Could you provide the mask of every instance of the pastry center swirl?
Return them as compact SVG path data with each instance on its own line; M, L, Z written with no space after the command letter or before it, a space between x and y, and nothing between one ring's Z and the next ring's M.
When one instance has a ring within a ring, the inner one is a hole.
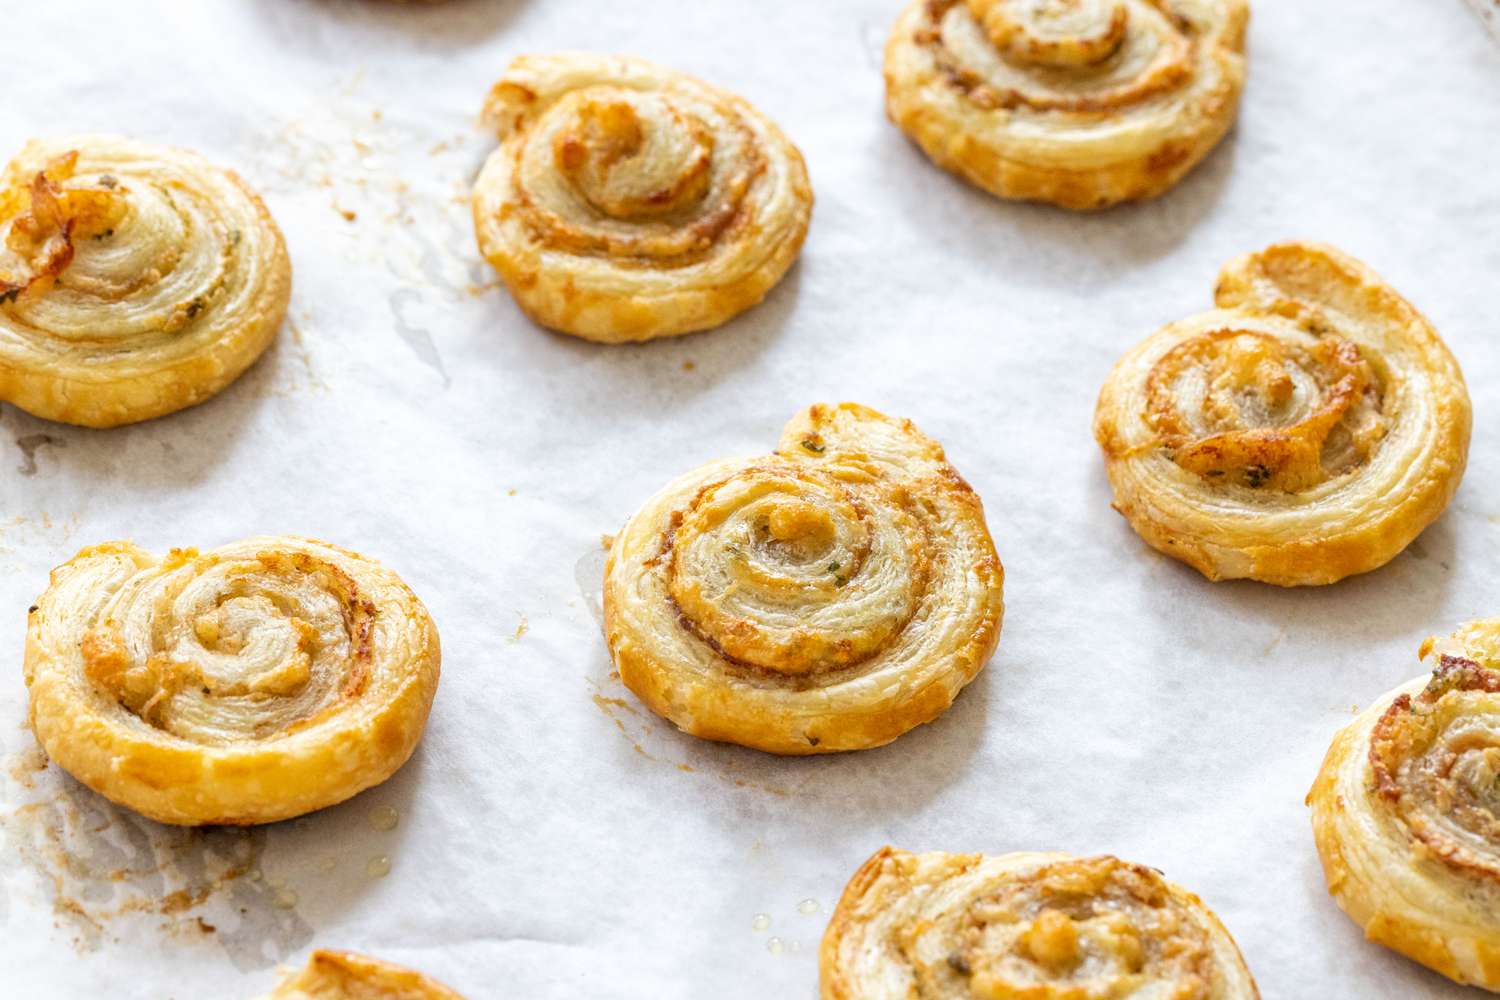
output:
M1366 463L1385 433L1378 380L1354 343L1331 335L1304 345L1262 333L1226 329L1203 334L1175 346L1150 370L1146 385L1147 419L1178 466L1214 482L1295 492L1308 489Z
M265 552L250 560L219 561L186 553L168 562L165 570L130 585L114 599L103 620L85 634L82 647L85 676L92 685L152 727L196 743L211 745L273 737L298 728L360 693L368 679L374 609L349 576L334 566L303 553Z
M686 116L658 95L643 95L633 100L585 100L580 102L577 119L554 139L557 166L567 175L579 193L603 214L619 219L648 218L691 208L706 194L714 142L712 135L699 121Z
M516 198L538 236L546 246L655 265L686 264L702 257L743 218L751 185L767 167L763 152L754 134L732 106L689 90L648 91L600 83L571 92L550 106L526 133L517 153Z
M1119 1000L1136 996L1178 1000L1209 1000L1214 984L1214 954L1207 932L1173 896L1162 877L1152 870L1107 856L1051 863L1028 876L1011 880L974 900L960 918L957 949L950 954L941 975L957 975L967 980L970 996L984 1000L1011 1000L1020 996L1037 1000Z
M923 524L907 509L905 492L883 485L851 486L821 472L770 464L750 468L701 490L680 517L670 538L669 586L686 625L733 660L783 675L808 675L853 665L876 655L899 635L914 613L927 585L928 569Z
M1027 108L1038 111L1081 112L1113 111L1135 105L1187 84L1194 76L1198 45L1196 28L1152 0L929 0L930 30L918 40L937 43L939 59L948 79L983 107Z
M1395 811L1415 839L1425 846L1429 854L1453 868L1500 882L1500 672L1461 657L1444 656L1427 689L1415 698L1403 695L1396 700L1374 729L1369 753L1378 793L1394 805Z
M1092 65L1114 54L1127 37L1128 10L1123 0L967 0L970 11L985 29L997 49L1011 62L1056 67L1080 67Z

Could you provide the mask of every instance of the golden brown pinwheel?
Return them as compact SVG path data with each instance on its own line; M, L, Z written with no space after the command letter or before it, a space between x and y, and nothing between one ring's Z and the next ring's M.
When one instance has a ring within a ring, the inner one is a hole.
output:
M1025 852L996 856L936 852L917 854L886 847L871 857L851 879L829 923L820 951L821 1000L1146 1000L1258 1000L1259 993L1234 941L1217 917L1193 894L1167 881L1157 870L1108 856L1079 857L1058 853Z
M187 548L159 558L125 541L89 547L53 572L50 584L31 610L24 659L32 728L49 758L93 790L160 822L184 825L264 823L289 818L342 801L387 779L409 758L423 731L440 673L439 634L423 605L395 574L365 557L315 540L260 536L201 553Z
M1424 641L1419 655L1432 672L1386 694L1336 736L1308 798L1318 850L1331 895L1369 938L1460 982L1500 993L1500 618L1470 622L1449 637Z
M484 115L502 139L474 184L473 213L480 250L501 275L520 307L540 325L600 342L643 340L712 328L761 301L797 258L808 228L813 198L802 156L775 125L741 98L640 58L566 53L517 58L489 94Z
M290 297L290 269L282 236L259 197L236 176L187 151L109 136L90 135L30 142L0 176L0 398L43 418L94 427L107 427L154 418L196 404L223 389L253 363L274 339Z
M464 1000L459 994L418 972L377 959L351 952L319 949L311 954L305 967L285 977L265 1000Z
M1234 122L1245 77L1244 38L1249 9L1243 0L913 0L896 22L885 52L888 115L937 163L999 197L1039 200L1078 210L1102 208L1122 201L1154 197L1174 185L1218 143Z
M606 569L604 601L607 641L623 682L651 708L690 734L785 754L822 753L879 746L940 715L992 655L1001 627L1003 574L976 495L946 460L942 448L907 422L850 403L813 405L790 422L774 455L712 462L672 482L643 506L615 539Z
M1248 578L1285 586L1330 583L1386 564L1439 515L1457 490L1466 462L1471 420L1469 398L1458 365L1427 320L1367 266L1329 246L1287 242L1233 260L1221 271L1214 295L1219 308L1169 324L1127 353L1109 373L1098 400L1094 428L1115 494L1115 506L1150 545L1216 579Z

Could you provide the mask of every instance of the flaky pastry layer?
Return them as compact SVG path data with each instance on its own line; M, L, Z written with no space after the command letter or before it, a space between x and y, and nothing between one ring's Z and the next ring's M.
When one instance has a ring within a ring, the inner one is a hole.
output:
M48 756L89 788L154 820L183 825L264 823L289 818L342 801L389 778L409 757L422 734L439 678L440 651L437 631L424 606L395 574L365 557L321 542L295 537L257 537L200 553L189 548L158 557L126 541L88 547L52 573L50 584L30 611L24 663L32 728Z
M888 116L938 164L999 197L1045 201L1076 210L1099 209L1122 201L1154 197L1174 185L1217 144L1233 123L1245 77L1244 37L1249 8L1243 0L912 0L897 20L885 51L885 73Z
M86 135L31 141L0 175L0 398L41 417L93 427L107 427L154 418L198 403L223 389L255 361L274 339L289 302L291 279L284 239L259 197L232 172L215 167L193 152L111 136Z
M458 993L418 972L361 954L320 949L311 954L305 967L284 977L273 992L261 1000L465 1000Z
M1469 396L1457 363L1427 320L1367 266L1330 246L1291 242L1237 258L1223 268L1215 288L1217 309L1169 324L1127 353L1111 370L1099 395L1094 426L1118 509L1147 543L1214 579L1248 578L1284 586L1325 584L1384 565L1439 516L1457 489L1466 463L1471 423Z
M796 259L807 231L814 199L801 155L776 125L741 98L695 79L637 58L565 53L518 57L491 91L483 112L502 140L476 179L471 203L479 248L503 279L521 308L540 325L597 341L635 341L710 329L761 301Z
M1315 838L1330 893L1368 937L1456 981L1500 993L1500 618L1469 622L1450 637L1427 639L1419 654L1432 671L1384 695L1336 736L1308 797Z
M876 747L943 713L996 648L1003 612L1003 571L987 529L980 500L944 457L941 447L907 422L847 403L814 405L789 422L774 455L713 462L674 481L647 502L615 538L605 572L604 609L608 644L623 682L652 709L692 735L784 754L811 754Z
M1177 1000L1258 1000L1259 993L1234 941L1217 917L1193 894L1167 881L1156 870L1108 856L1084 858L1061 853L1022 852L998 856L936 852L915 854L886 846L869 859L851 879L830 920L820 948L821 1000L1121 1000L1138 997Z

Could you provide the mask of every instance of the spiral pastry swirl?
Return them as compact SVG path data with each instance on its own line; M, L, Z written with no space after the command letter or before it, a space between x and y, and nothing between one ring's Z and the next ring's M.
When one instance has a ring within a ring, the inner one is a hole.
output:
M1108 856L1082 858L1060 853L1023 852L1000 856L913 853L885 847L868 860L851 879L831 919L820 948L821 1000L1126 1000L1258 1000L1259 993L1232 938L1216 916L1194 895L1164 879L1156 870Z
M422 733L439 677L439 636L424 606L395 574L363 556L313 540L261 536L205 552L178 549L161 559L125 541L93 546L57 569L30 614L25 660L33 729L49 757L89 788L154 820L180 825L265 823L335 804L390 777L410 756Z
M1330 893L1369 938L1457 981L1500 993L1500 617L1468 623L1450 637L1427 639L1418 654L1433 671L1385 695L1336 736L1308 797L1316 842Z
M538 324L592 340L608 342L640 340L710 329L761 301L797 258L810 221L813 197L801 154L773 123L742 99L684 75L636 58L570 54L520 56L492 90L484 110L502 140L474 183L473 213L480 250L500 274L523 310Z
M1243 0L913 0L897 21L885 53L888 116L938 164L999 197L1038 200L1077 210L1102 208L1122 201L1154 197L1174 185L1217 144L1234 122L1245 75L1244 37L1249 8Z
M418 972L361 954L319 949L310 955L305 967L284 977L273 992L261 1000L465 1000L458 993Z
M1285 586L1328 583L1384 565L1438 517L1458 487L1466 462L1471 420L1468 394L1457 364L1431 325L1368 267L1331 247L1290 242L1232 260L1221 272L1215 292L1218 308L1168 325L1127 353L1109 373L1098 400L1094 430L1104 453L1117 508L1149 544L1214 579L1249 578Z
M40 417L96 428L147 420L201 402L235 380L271 343L286 311L290 293L290 269L282 236L261 200L233 173L215 167L191 152L107 135L31 141L0 176L0 398Z
M878 746L943 713L994 651L1001 624L1003 571L986 528L980 501L945 458L941 447L907 422L847 403L812 406L790 421L773 456L715 461L672 482L644 505L614 540L605 574L604 609L608 644L623 682L654 711L692 735L787 754L822 753Z

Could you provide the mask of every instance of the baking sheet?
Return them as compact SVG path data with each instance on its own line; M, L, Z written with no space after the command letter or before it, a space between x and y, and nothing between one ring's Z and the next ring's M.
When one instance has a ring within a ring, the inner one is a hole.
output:
M1500 262L1500 56L1462 2L1256 0L1250 38L1250 78L1238 129L1206 163L1162 201L1088 217L992 200L933 167L882 119L879 57L897 1L458 0L432 8L291 0L57 1L7 20L7 101L0 122L8 151L34 134L105 129L196 148L258 186L287 235L296 279L290 319L276 347L235 386L194 411L111 433L61 427L0 407L0 647L1 939L7 997L251 998L314 945L353 948L421 968L474 998L815 997L817 940L844 881L874 848L1109 852L1155 865L1205 897L1236 935L1267 998L1471 995L1363 940L1324 893L1303 799L1334 730L1383 691L1419 673L1416 644L1473 616L1500 614L1500 472L1495 441L1500 359L1493 305ZM647 714L615 680L599 631L600 541L665 481L708 459L770 450L782 423L807 402L845 398L914 418L981 493L1006 571L1007 614L997 656L946 716L881 750L787 761L688 739ZM85 544L126 536L152 548L213 545L258 532L303 532L359 549L398 570L435 614L445 647L443 678L424 743L393 780L335 809L255 831L170 831L109 805L42 763L27 730L20 668L25 612L53 567ZM1089 425L1098 384L1117 355L1160 324L1209 306L1216 269L1231 256L1291 236L1328 240L1368 261L1430 316L1461 362L1474 398L1475 442L1465 483L1447 514L1384 570L1328 588L1286 592L1248 583L1213 585L1145 548L1114 513ZM635 52L733 88L775 117L805 152L819 201L802 261L764 305L717 332L647 346L602 348L529 326L476 255L463 194L490 144L473 122L485 90L515 53L559 48Z

